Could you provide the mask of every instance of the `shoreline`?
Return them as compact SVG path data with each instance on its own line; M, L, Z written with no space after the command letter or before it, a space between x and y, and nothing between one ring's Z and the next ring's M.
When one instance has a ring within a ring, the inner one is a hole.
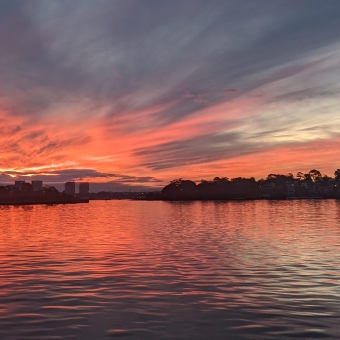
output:
M340 198L334 197L329 197L325 198L321 197L295 197L293 198L241 198L221 199L159 199L159 201L176 202L180 202L180 201L184 202L197 201L203 201L201 202L208 201L235 201L239 202L248 201L286 201L307 200L335 200L340 199Z
M0 206L12 206L31 205L45 205L64 204L74 204L89 203L89 199L80 199L66 200L62 200L58 199L60 200L56 200L30 201L8 201L0 202Z
M285 201L308 200L336 200L340 199L335 197L290 197L288 198L241 198L219 199L133 199L129 198L123 199L113 199L115 198L107 199L78 199L70 200L32 201L12 201L0 202L0 206L13 206L36 205L44 205L67 204L77 204L88 203L91 201L125 200L130 201L152 201L175 202L215 202L213 201L222 202L233 201L237 202L252 201Z

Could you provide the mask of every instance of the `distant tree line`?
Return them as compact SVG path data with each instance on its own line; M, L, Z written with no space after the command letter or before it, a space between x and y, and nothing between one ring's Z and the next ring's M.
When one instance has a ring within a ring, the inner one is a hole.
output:
M180 178L172 181L162 189L161 195L161 199L166 200L217 200L240 199L275 199L319 197L322 198L340 198L340 168L334 172L334 177L330 177L326 175L322 175L320 171L314 169L306 173L298 172L295 176L290 173L286 175L282 174L269 174L266 179L261 179L256 181L254 177L247 178L239 177L230 179L227 177L215 177L212 181L202 180L198 183Z
M100 191L96 193L90 193L89 195L89 199L92 200L126 200L124 199L131 200L159 200L160 196L160 195L159 191L155 192L118 192L104 191Z

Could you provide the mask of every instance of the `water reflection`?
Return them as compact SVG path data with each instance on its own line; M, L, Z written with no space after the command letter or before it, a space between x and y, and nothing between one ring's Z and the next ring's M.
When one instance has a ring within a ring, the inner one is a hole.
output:
M84 205L66 205L19 207L0 207L0 339L105 339L115 337L142 339L282 339L339 338L337 322L340 316L340 247L340 206L338 200L311 201L199 202L173 202L99 201Z

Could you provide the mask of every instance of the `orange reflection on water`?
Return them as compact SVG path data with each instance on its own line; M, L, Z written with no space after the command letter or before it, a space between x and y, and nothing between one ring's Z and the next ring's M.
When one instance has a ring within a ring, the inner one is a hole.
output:
M218 334L225 334L227 325L229 335L235 329L249 339L248 330L259 327L263 330L261 339L271 338L273 333L280 335L300 329L302 338L307 326L327 324L324 333L331 336L337 332L333 320L340 315L337 307L340 301L338 296L340 255L339 246L340 235L339 202L332 200L308 201L192 202L100 201L92 201L88 204L20 207L2 207L0 211L0 322L8 325L0 331L0 337L6 339L11 333L16 338L34 339L36 329L45 338L57 333L62 338L73 337L86 340L91 332L105 336L105 332L114 329L124 329L142 339L171 338L173 329L180 329L184 337L200 336L202 320ZM322 315L332 316L327 321L318 319ZM18 321L23 327L17 329ZM315 336L325 335L315 332Z

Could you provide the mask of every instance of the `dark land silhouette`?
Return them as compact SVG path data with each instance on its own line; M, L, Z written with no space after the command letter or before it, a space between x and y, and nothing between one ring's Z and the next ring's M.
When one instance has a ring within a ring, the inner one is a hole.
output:
M159 200L161 199L161 195L160 191L150 192L145 191L143 192L137 192L133 191L125 192L100 191L96 193L89 193L89 199L92 200L122 200L126 199L131 200Z
M161 192L161 200L226 200L249 199L291 199L314 198L340 198L340 168L334 172L334 177L330 177L326 175L322 175L320 171L314 169L306 173L298 172L296 176L290 173L286 175L280 174L269 174L266 179L261 179L256 181L254 177L248 178L239 177L230 179L226 177L216 177L211 181L203 180L197 184L192 180L175 179L165 186Z
M53 186L47 186L35 191L32 184L26 182L18 181L20 185L12 185L0 186L0 204L5 205L39 204L62 204L83 203L87 203L89 202L88 198L85 198L78 195L69 195L64 192L60 192Z
M218 200L287 199L311 199L315 198L322 199L328 199L332 198L340 199L340 169L335 170L333 178L323 174L319 171L314 169L306 173L298 172L295 176L290 173L286 175L282 174L269 174L266 178L256 181L254 177L246 178L242 177L238 177L230 179L226 177L216 177L212 180L202 180L198 183L191 180L181 178L173 180L159 192L119 192L101 191L97 193L88 193L84 196L82 193L70 195L65 192L59 192L54 186L46 186L41 188L41 190L35 190L31 184L21 181L20 185L12 185L0 186L0 204L9 204L13 205L30 204L56 204L79 203L86 203L90 200L121 200L125 199L136 200Z

